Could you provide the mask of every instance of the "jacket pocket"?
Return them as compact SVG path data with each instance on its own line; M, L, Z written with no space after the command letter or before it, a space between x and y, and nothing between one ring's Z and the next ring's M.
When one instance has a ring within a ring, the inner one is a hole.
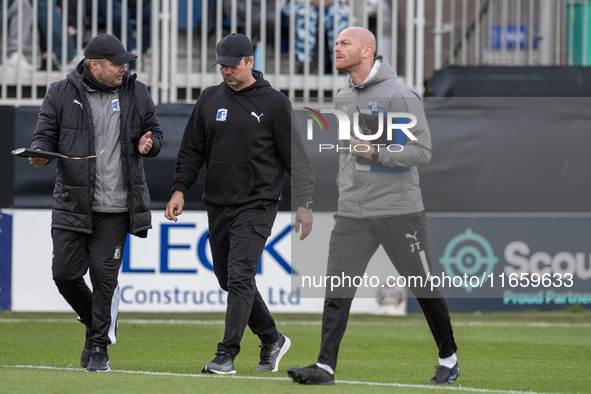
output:
M208 165L205 183L205 200L213 204L222 205L239 205L254 199L252 198L260 193L254 187L254 176L250 164L219 162L214 161Z
M81 99L79 98L70 97L70 98L64 101L71 100L73 101L63 103L63 108L60 114L59 121L62 129L70 129L74 130L82 128L86 128L86 119L85 114L82 107Z
M64 155L74 157L83 157L91 153L93 151L88 148L88 133L87 129L60 127L58 146L58 152ZM79 166L79 163L75 164Z
M405 179L404 174L392 174L391 178L389 183L391 188L390 191L395 194L403 193L405 191L404 182L405 184Z
M258 260L260 257L264 247L266 243L267 238L271 235L271 229L261 226L253 225L254 230L251 235L250 247L248 248L247 257L250 260Z
M252 226L254 227L254 231L266 239L267 238L271 235L271 229L265 227L259 226Z
M136 144L143 135L142 133L142 129L140 128L130 128L129 131L129 135L131 143L132 146Z

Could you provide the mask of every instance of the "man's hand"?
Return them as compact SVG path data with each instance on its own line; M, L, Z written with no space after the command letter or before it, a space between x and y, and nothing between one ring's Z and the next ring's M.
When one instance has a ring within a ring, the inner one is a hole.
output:
M308 236L312 230L313 217L312 210L303 207L299 207L296 213L295 222L295 232L298 233L301 225L302 231L300 238L300 240L304 240Z
M31 157L27 159L31 162L29 163L36 167L42 167L46 165L49 161L48 159L41 157ZM38 150L40 149L35 149Z
M28 158L29 162L31 162L29 163L36 167L41 167L45 166L48 162L49 160L45 158L39 157L32 157Z
M182 192L178 191L174 191L172 196L169 202L166 207L165 213L165 217L170 220L177 222L178 220L178 216L182 214L183 209L184 205L184 196Z
M352 152L359 156L363 157L370 160L372 155L375 151L375 147L371 145L366 141L359 139L352 134L350 140L351 144Z
M153 142L150 137L152 133L153 132L149 131L141 137L140 140L138 148L139 153L143 155L147 154L152 148Z

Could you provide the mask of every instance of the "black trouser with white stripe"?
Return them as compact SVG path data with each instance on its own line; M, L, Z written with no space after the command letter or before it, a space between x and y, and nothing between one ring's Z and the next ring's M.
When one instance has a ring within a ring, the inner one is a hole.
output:
M79 320L88 327L92 328L92 344L106 348L111 344L116 344L116 327L119 299L118 275L122 260L129 224L129 213L93 213L93 225L91 234L52 228L53 248L54 253L52 269L54 280L61 294L79 316ZM82 277L89 271L93 290L90 290Z
M327 273L327 276L363 276L369 261L381 244L400 275L405 277L420 276L424 280L431 267L427 237L425 211L416 213L373 219L359 219L337 216L335 226L331 234ZM345 332L352 300L356 291L355 287L333 289L327 289L322 322L322 340L318 362L336 368L339 346ZM438 288L432 292L429 285L427 288L411 287L423 311L439 350L439 358L450 357L457 349L454 339L447 305Z
M228 207L206 204L209 226L209 237L215 274L222 289L228 292L224 337L217 347L218 352L225 351L234 357L240 352L240 343L247 324L263 343L275 342L279 337L274 320L256 286L255 278L258 267L258 263L272 228L277 213L278 203L269 201L265 202L258 201L247 206Z

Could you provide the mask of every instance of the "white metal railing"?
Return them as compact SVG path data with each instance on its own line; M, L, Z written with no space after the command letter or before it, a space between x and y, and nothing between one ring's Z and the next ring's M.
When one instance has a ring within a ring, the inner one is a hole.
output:
M259 0L261 13L259 31L253 31L251 6L256 0L246 0L245 26L238 26L238 0L231 0L231 14L223 15L223 0L215 0L215 24L212 35L208 18L211 8L208 1L178 0L151 0L151 17L150 22L151 44L147 54L138 49L136 68L138 78L148 85L156 103L180 102L195 102L193 91L218 83L221 79L216 68L210 67L215 57L215 45L225 35L239 30L250 37L257 36L256 55L259 67L275 88L286 92L290 97L333 96L347 83L347 77L333 69L332 73L324 74L326 49L326 33L324 12L329 0L318 0L319 16L317 51L313 64L305 63L302 74L297 72L295 62L295 18L293 1L286 27L282 25L282 1ZM86 0L76 0L76 21L55 20L53 12L47 12L47 53L53 54L54 25L61 22L61 53L60 60L51 55L46 68L40 70L41 54L39 47L40 36L37 27L40 0L14 0L32 2L33 22L30 44L19 41L18 53L23 53L33 67L32 72L2 67L0 74L2 85L0 103L6 105L39 105L49 84L65 77L81 56L84 42L100 32L114 33L114 0L91 0L86 10ZM392 21L397 21L398 1L378 2L375 16L370 15L369 6L363 1L347 0L334 0L335 6L346 6L350 25L368 26L371 16L376 18L378 28L377 35L380 51L388 42L389 62L397 58L397 45L396 28L392 28ZM73 61L68 62L68 21L77 31L75 46L77 54ZM120 40L126 44L127 28L128 0L120 0L122 8ZM6 64L7 29L6 2L4 4L2 37L3 51L1 61ZM137 41L137 49L141 48L143 20L138 16L133 30ZM268 8L274 6L274 26L268 32L265 17ZM195 5L201 6L201 25L196 30L193 15ZM61 16L68 15L68 1L64 1ZM142 15L142 0L137 2L136 15ZM186 13L179 14L179 1L186 5ZM282 53L282 40L287 40L288 53ZM307 16L312 6L312 0L305 0ZM307 58L312 50L306 40L305 53ZM52 59L60 66L58 71L52 71ZM412 39L407 41L407 45L415 45L414 32ZM383 17L384 6L388 9L388 18ZM102 15L99 11L99 5L106 9ZM306 26L309 26L309 17L305 17ZM336 22L333 34L338 35ZM388 25L384 25L384 19L388 19ZM421 75L421 70L417 70L416 75Z
M377 39L378 51L401 72L403 81L423 93L424 78L446 65L587 65L588 1L557 0L334 0L335 6L345 5L350 25L369 27L372 21ZM347 82L347 76L334 70L325 75L327 48L324 11L330 0L302 0L306 11L304 30L309 33L311 7L315 1L319 9L318 38L313 63L305 63L301 73L296 70L295 53L296 16L294 2L290 3L288 16L283 15L282 10L285 0L229 0L229 15L224 14L223 0L177 0L150 0L151 16L148 22L142 19L142 0L137 0L135 9L136 19L132 22L138 57L135 68L139 79L147 84L156 103L193 102L200 89L217 84L221 81L217 68L212 68L216 43L231 32L242 32L254 39L256 64L274 87L292 97L301 96L306 102L312 95L321 99L334 96ZM67 22L70 1L62 1L61 17L49 11L45 20L47 53L54 54L53 34L60 34L61 59L50 56L46 67L41 71L40 34L38 28L40 6L47 1L51 4L56 0L14 0L18 5L17 25L20 33L23 28L23 1L30 1L33 17L29 42L23 42L19 34L17 53L24 53L33 70L2 66L0 73L0 105L39 105L49 84L65 77L81 56L84 42L100 32L114 33L115 5L121 4L121 32L115 32L126 44L130 0L88 0L75 0L76 16ZM8 6L6 0L2 4L2 50L0 62L7 65ZM68 23L77 30L74 59L68 62ZM146 23L150 23L150 49L142 53L142 30ZM194 20L195 7L201 7L201 22ZM312 51L306 40L304 51L307 57ZM52 62L60 65L57 71L52 70ZM245 16L239 13L239 6L246 9ZM398 31L405 31L401 42L398 36ZM288 51L282 52L283 43L287 43ZM268 24L267 13L274 9ZM211 13L214 21L212 27L208 17ZM253 11L255 4L261 15ZM338 32L334 22L335 38Z
M439 69L447 64L465 65L560 66L587 66L589 10L589 0L435 0L436 8L440 11L436 13L435 30L434 69ZM448 38L449 48L447 62L444 58L444 37Z

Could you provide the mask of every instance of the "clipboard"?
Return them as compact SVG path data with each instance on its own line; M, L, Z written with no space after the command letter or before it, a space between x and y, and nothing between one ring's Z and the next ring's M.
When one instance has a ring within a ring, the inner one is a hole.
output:
M40 157L48 159L50 161L55 159L64 158L60 153L38 150L27 148L19 148L12 151L11 154L15 156L26 157L24 158L33 157Z
M361 156L356 156L355 170L364 171L388 173L404 173L410 171L410 167L389 167L376 160L368 159ZM372 115L365 114L357 107L359 115L359 125L364 135L372 135L371 130L379 130L379 117L385 116L383 112L378 112ZM401 131L397 129L394 135L394 142L399 141L398 145L406 145L406 137ZM387 140L387 135L384 131L381 136L376 141L377 144L384 145L388 145L391 141ZM396 122L400 122L399 118L394 118Z

